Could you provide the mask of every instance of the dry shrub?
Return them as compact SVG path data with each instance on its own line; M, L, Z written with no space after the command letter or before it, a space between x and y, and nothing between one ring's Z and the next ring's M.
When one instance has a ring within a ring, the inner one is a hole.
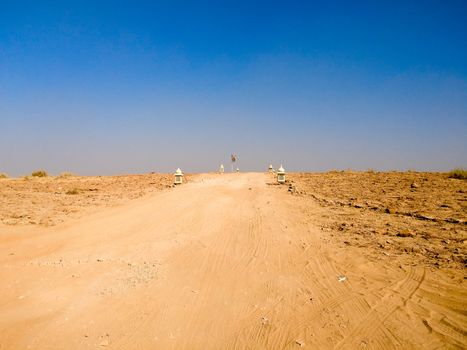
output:
M74 188L69 190L65 193L68 195L76 195L80 193L80 189L76 188Z
M42 170L39 170L32 172L31 176L36 177L47 177L48 175L46 171Z
M68 172L64 172L62 173L57 177L58 179L71 177L76 175L72 174L74 173Z
M464 180L467 179L467 170L458 168L460 169L455 169L449 172L448 175L449 178L460 179Z
M0 173L0 179L4 179L8 178L8 175L4 173Z
M36 177L47 177L48 175L48 173L46 171L42 170L37 170L39 171L35 171L31 173L31 176Z

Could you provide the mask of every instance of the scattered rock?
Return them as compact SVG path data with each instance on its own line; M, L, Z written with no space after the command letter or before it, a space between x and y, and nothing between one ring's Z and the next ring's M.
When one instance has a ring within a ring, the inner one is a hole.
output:
M414 237L415 235L416 234L411 231L412 230L406 229L401 229L397 234L398 237Z
M434 217L418 213L414 214L413 213L413 217L423 220L432 221L436 221L436 219Z
M387 207L385 210L386 213L391 214L396 214L396 212L397 212L395 208L391 207Z
M417 184L414 180L411 185L411 188L414 189L419 188L419 184Z
M441 254L437 257L440 259L444 261L450 262L452 259L452 255L450 254Z
M343 282L346 281L346 276L342 275L338 275L340 276L337 276L337 278L339 282Z
M298 346L303 347L306 345L304 341L302 340L295 340L295 342Z
M429 324L427 320L423 319L423 321L422 321L425 327L428 329L429 333L432 333L433 329L432 328Z
M447 218L445 221L449 223L453 223L457 224L462 222L458 219L454 218Z

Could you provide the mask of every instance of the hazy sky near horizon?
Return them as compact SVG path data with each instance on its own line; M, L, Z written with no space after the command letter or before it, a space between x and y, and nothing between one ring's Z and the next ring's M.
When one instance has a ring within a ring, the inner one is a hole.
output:
M228 168L231 152L238 153L240 170L265 170L269 163L291 170L321 171L330 169L423 170L444 170L467 166L467 1L457 1L93 1L0 1L0 171L16 177L41 168L56 174L66 170L86 175L147 172L171 172L180 167L187 172L213 171L222 163Z

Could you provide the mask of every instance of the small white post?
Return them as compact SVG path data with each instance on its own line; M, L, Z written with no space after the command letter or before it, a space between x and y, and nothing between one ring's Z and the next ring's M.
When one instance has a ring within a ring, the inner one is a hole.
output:
M180 168L179 168L175 171L174 176L174 183L175 185L182 184L183 180L183 176L184 176Z
M277 177L278 175L277 179L279 183L285 183L285 170L282 165L281 165L277 172Z

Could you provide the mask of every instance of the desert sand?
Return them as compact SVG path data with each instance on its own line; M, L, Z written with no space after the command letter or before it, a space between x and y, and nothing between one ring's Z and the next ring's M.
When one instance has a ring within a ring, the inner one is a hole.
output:
M278 185L273 175L264 173L206 174L187 176L187 184L171 187L172 176L156 174L115 177L80 177L0 180L0 349L407 349L467 349L466 228L467 182L449 178L442 174L414 173L370 173L334 172L325 174L289 174L286 185Z

